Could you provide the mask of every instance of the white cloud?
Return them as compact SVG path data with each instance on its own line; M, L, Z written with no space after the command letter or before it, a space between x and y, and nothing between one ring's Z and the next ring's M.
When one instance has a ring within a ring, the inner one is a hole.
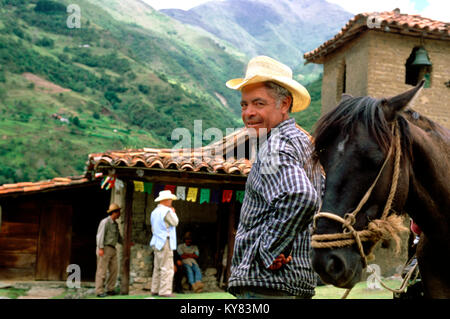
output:
M422 10L421 14L422 16L437 20L446 22L450 22L450 3L449 1L437 0L428 0L429 5Z
M446 0L420 0L429 3L420 11L417 10L414 3L419 0L372 0L368 1L354 0L327 0L328 2L337 4L346 10L354 14L365 12L376 12L391 11L396 8L400 8L401 13L414 14L419 14L426 17L447 22L450 22L450 1ZM191 8L212 0L143 0L157 10L167 8L177 8L185 10L189 10Z
M391 11L396 8L400 8L400 13L413 14L419 14L424 17L447 22L450 21L450 2L447 0L426 0L427 4L420 11L416 8L414 0L377 0L372 1L350 0L327 0L327 2L337 4L349 12L356 14L366 12L376 12Z
M354 14L366 12L376 12L391 11L396 8L400 8L400 13L416 14L420 13L415 9L413 0L380 0L372 1L350 0L325 0L328 2L337 4L346 10Z

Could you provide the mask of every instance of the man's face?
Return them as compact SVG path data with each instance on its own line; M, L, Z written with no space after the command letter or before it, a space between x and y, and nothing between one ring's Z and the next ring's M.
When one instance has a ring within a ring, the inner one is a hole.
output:
M120 210L118 210L112 213L111 214L111 218L114 220L118 219L120 216Z
M288 112L291 99L287 98L281 101L279 109L277 106L277 102L275 98L271 96L268 89L261 83L246 85L241 91L242 95L241 102L241 113L243 122L247 128L256 130L258 137L262 128L266 128L268 132L274 127L289 117Z

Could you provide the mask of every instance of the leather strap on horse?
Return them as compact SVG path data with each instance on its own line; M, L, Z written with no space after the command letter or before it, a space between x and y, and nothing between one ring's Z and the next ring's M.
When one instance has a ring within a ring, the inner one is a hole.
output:
M387 216L391 210L397 187L400 170L400 161L401 155L400 136L397 123L395 123L392 128L394 140L390 147L385 160L379 172L374 181L361 200L355 210L347 214L343 218L331 212L319 212L314 217L314 230L317 218L326 218L334 220L341 223L343 228L343 233L327 234L318 234L312 235L311 244L312 248L333 248L349 246L356 243L357 247L362 258L364 268L367 268L367 261L373 258L372 251L376 243L380 240L386 241L392 238L395 240L398 252L400 245L400 238L398 232L408 230L403 224L402 216L394 215ZM373 220L369 223L367 229L356 231L353 226L355 223L357 214L362 208L369 198L393 152L395 150L394 167L391 186L382 215L379 219ZM366 255L362 243L366 241L374 243L370 251ZM350 290L347 290L342 298L346 298Z

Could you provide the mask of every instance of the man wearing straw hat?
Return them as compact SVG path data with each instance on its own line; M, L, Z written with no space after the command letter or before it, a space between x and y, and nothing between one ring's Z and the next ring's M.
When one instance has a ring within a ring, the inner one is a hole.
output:
M107 211L108 216L101 221L99 225L96 237L96 244L97 266L95 283L96 287L96 295L99 297L104 297L108 295L113 295L115 294L114 290L118 272L118 264L116 248L116 244L118 243L122 244L123 240L120 234L118 225L116 221L120 216L121 207L113 202ZM109 271L109 275L106 283L107 293L104 292L104 287L107 271Z
M176 227L179 221L174 209L172 206L172 201L178 198L172 194L170 190L163 190L155 200L158 204L156 208L152 211L151 216L152 237L149 245L153 248L154 254L154 259L151 291L153 295L157 295L165 297L169 297L173 296L172 291L174 273L173 252L177 248L176 237Z
M298 112L308 108L310 101L310 95L303 86L292 78L292 70L287 66L269 57L259 56L250 60L247 67L245 78L233 79L226 83L227 87L241 91L241 107L242 119L250 134L264 142L259 149L246 183L246 189L236 236L230 276L228 283L230 292L239 298L311 298L314 294L316 278L312 269L309 255L310 245L310 235L308 227L320 205L321 177L320 167L316 167L311 160L312 146L309 136L295 126L295 120L288 115L292 112Z

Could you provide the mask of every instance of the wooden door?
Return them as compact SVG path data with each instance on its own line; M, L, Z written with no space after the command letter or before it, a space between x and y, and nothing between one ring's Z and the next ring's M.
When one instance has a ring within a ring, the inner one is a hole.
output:
M38 245L36 271L36 280L66 280L67 276L66 269L70 262L72 230L72 214L73 210L70 204L54 201L50 201L43 205L40 217L40 227Z

